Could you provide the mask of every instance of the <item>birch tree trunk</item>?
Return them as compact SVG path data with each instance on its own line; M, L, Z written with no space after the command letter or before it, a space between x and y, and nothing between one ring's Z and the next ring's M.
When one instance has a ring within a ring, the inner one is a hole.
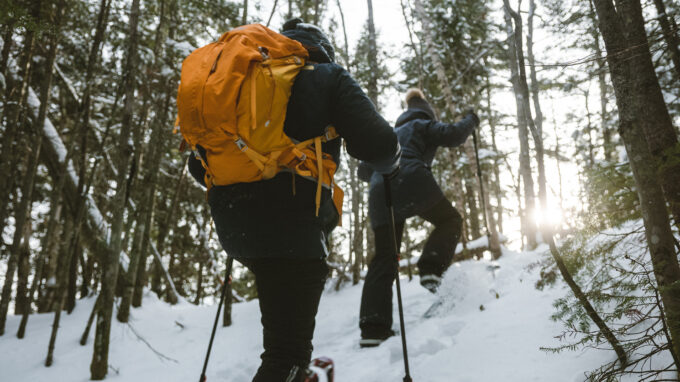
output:
M129 137L132 126L137 59L137 26L139 18L139 12L140 0L133 0L130 11L129 28L129 39L126 63L124 67L126 96L119 141L119 146L117 188L112 205L113 210L119 212L113 216L109 248L102 263L102 272L101 305L98 314L92 362L90 368L92 380L103 380L108 372L108 359L109 341L115 289L118 275L118 261L121 251L121 238L124 213L126 205L127 183L125 178L128 173L127 169L132 152L129 142Z
M501 187L500 171L497 157L494 157L493 169L494 179L493 184L494 196L496 200L496 208L497 218L495 219L497 226L497 232L503 232L503 193ZM489 123L491 138L492 149L496 155L499 156L499 151L496 142L496 120L493 115L491 104L491 84L488 76L486 76L486 106ZM485 59L484 63L485 67L488 67L488 63ZM490 203L486 205L490 206Z
M542 214L545 215L547 211L547 189L544 159L543 124L543 116L540 103L539 94L539 83L537 77L535 65L535 59L533 51L533 20L536 8L535 0L530 0L530 5L528 19L527 48L531 82L531 91L534 107L535 114L534 123L529 124L535 144L536 156L538 172L539 194L539 199L541 204ZM523 54L521 50L521 46L518 46L518 52L520 68L520 75L524 69L523 61ZM527 76L521 75L525 78Z
M523 222L524 234L527 240L527 246L531 249L535 248L537 244L537 233L536 226L531 221L531 215L535 208L535 202L534 185L529 154L528 125L531 118L530 110L528 110L529 95L528 92L523 92L524 88L521 84L521 76L518 62L517 40L521 41L521 31L522 23L515 23L514 29L511 14L512 10L507 0L504 1L506 31L508 36L508 60L510 65L511 75L511 81L516 101L519 139L520 143L520 175L523 181L524 189L524 208L521 217ZM524 77L525 84L526 86L526 77Z

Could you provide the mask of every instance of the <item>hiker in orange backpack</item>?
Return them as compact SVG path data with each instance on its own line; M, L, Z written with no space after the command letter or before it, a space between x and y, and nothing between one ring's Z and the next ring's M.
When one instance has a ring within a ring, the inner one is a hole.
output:
M325 259L329 252L328 241L331 231L339 223L342 194L332 179L339 160L343 138L348 153L370 165L374 171L387 174L397 171L400 152L398 141L391 127L377 112L375 107L346 70L334 63L334 50L327 37L318 27L294 19L285 23L280 35L260 25L243 26L227 33L216 44L199 49L185 60L178 95L179 129L192 150L189 167L196 180L208 188L208 200L220 242L227 253L251 270L255 275L263 328L263 345L262 362L253 380L267 382L302 381L311 358L315 318L328 271ZM231 84L239 84L237 90L225 88ZM233 49L250 49L247 55Z

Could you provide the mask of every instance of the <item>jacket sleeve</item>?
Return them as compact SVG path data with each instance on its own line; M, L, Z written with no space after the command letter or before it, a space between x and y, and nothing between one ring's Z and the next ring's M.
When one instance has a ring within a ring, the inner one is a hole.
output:
M473 132L478 123L474 115L468 114L460 121L452 124L443 122L433 121L428 125L426 133L426 138L428 142L439 146L450 147L458 146L464 143L469 135Z
M373 168L365 162L360 162L357 172L358 178L363 181L365 182L369 182L374 172Z
M400 149L396 135L391 127L376 110L373 104L346 70L338 66L334 91L331 101L332 106L331 113L331 121L340 135L345 139L347 152L352 156L364 162L375 171L384 174L390 173L398 167L400 153Z

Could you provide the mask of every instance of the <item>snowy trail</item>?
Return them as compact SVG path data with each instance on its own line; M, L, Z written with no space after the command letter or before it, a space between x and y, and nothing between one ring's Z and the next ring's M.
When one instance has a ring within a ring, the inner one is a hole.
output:
M529 272L526 267L540 257L537 253L518 253L507 251L498 263L502 267L493 274L487 261L467 261L454 264L446 274L440 292L445 297L443 311L435 317L424 319L422 315L436 298L420 286L416 280L402 279L406 319L406 327L412 378L417 382L544 381L564 382L583 381L585 372L614 357L611 351L564 352L558 355L542 352L538 347L555 345L562 326L549 320L554 299L564 294L563 286L538 292L534 287L538 272ZM109 381L191 381L198 380L216 306L199 307L186 303L170 306L147 296L143 308L133 310L131 324L134 329L116 322L112 329ZM63 317L55 352L55 363L50 369L43 366L53 315L32 315L25 340L19 340L14 336L20 317L9 317L6 335L0 338L0 381L88 381L92 349L92 332L88 345L83 347L77 344L95 299L80 302L72 315ZM393 337L377 348L363 350L358 347L359 331L357 323L362 284L338 291L327 291L321 300L314 343L314 356L326 355L335 359L337 382L370 381L401 381L404 376L400 337ZM209 368L208 381L249 382L259 362L261 334L257 301L233 305L233 327L218 329ZM135 330L155 349L170 359L159 357L134 335ZM395 329L398 324L395 305Z

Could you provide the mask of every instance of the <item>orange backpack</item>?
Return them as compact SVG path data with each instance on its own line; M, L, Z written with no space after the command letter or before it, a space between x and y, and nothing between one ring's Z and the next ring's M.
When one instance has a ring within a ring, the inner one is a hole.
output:
M226 185L270 179L283 170L317 181L316 212L318 217L322 187L332 188L335 208L341 215L343 192L332 179L337 166L329 154L321 152L321 144L338 136L330 125L324 135L301 142L296 142L286 135L283 130L288 102L294 80L300 70L314 70L313 66L304 64L309 52L299 43L258 24L240 26L222 35L218 41L195 50L183 62L177 99L178 115L176 124L184 139L195 152L199 145L205 150L205 157L197 155L206 170L205 182L209 190L214 185Z

